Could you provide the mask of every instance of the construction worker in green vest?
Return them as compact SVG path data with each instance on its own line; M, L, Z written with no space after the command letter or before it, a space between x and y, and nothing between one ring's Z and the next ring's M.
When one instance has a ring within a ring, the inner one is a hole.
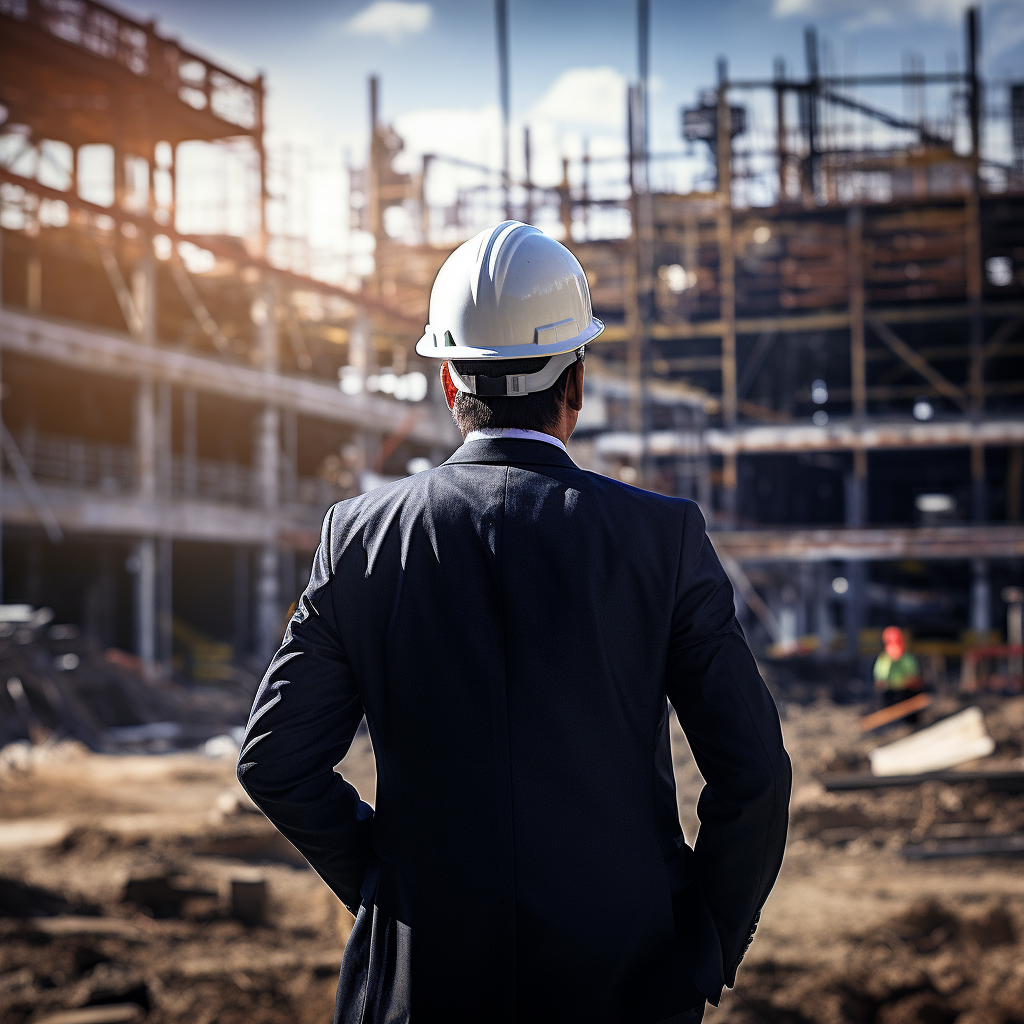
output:
M884 649L875 661L873 672L876 690L881 692L883 706L887 707L900 702L920 692L924 688L918 661L914 655L907 650L903 633L898 627L890 626L885 629L882 634Z

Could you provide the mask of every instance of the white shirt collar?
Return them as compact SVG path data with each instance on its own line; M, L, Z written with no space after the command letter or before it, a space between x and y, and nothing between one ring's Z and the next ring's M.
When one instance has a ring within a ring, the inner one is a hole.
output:
M484 428L472 431L466 435L464 443L479 439L504 437L518 439L527 439L545 442L556 446L568 454L565 445L557 438L549 434L529 429L511 428Z

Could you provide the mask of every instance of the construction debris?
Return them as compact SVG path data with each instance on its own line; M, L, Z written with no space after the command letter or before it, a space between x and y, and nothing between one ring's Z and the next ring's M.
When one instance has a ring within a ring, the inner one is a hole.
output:
M97 751L134 750L157 752L199 745L221 738L210 747L211 755L221 754L226 743L237 750L237 739L230 736L245 722L256 680L238 671L232 680L209 684L184 684L152 677L137 658L122 651L101 651L91 638L69 625L51 624L51 609L28 609L0 620L0 745L24 739L36 744L72 738Z
M944 720L870 752L871 771L878 776L917 774L936 771L993 754L996 745L985 730L984 719L980 708L971 707Z

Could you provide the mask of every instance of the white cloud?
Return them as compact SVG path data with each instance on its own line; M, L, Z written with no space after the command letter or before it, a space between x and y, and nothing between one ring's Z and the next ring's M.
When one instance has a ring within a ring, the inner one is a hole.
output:
M426 31L432 21L433 9L429 3L421 2L401 2L401 0L375 0L344 23L347 31L358 35L382 36L393 42L397 42L407 35L415 35Z
M395 118L394 127L405 143L404 149L395 162L395 169L414 172L419 169L421 154L428 153L453 157L486 167L500 167L501 151L500 111L495 103L479 108L437 108L408 111ZM480 181L480 174L466 169L460 169L440 160L430 171L431 202L453 203L458 186Z
M991 15L989 25L982 36L986 61L993 61L1014 49L1024 40L1024 4L1006 4L998 7Z
M531 110L530 118L546 120L559 124L619 131L624 128L627 94L625 77L613 67L569 68L560 74Z
M833 16L846 18L845 28L854 31L863 28L887 25L910 21L942 21L952 24L959 24L966 8L972 4L972 0L773 0L773 14L780 18L798 15L803 16Z

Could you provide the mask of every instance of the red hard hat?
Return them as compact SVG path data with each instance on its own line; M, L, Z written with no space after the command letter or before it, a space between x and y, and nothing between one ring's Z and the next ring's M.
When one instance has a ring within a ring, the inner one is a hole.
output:
M901 629L895 626L891 626L884 629L882 635L882 639L884 644L901 641L903 640L903 635Z

